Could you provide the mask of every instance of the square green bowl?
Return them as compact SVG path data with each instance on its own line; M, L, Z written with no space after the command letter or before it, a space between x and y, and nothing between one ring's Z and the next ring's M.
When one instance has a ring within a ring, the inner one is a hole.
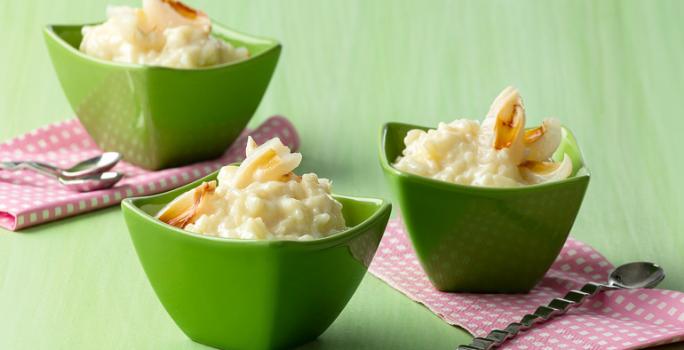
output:
M516 293L529 291L540 281L559 253L565 242L576 217L589 182L589 174L583 163L580 151L573 136L567 129L563 130L563 141L553 158L559 159L565 152L572 158L574 171L571 177L562 181L516 188L495 188L458 185L402 172L391 165L404 149L404 137L410 129L429 129L425 127L399 123L388 123L383 127L381 135L380 157L382 168L399 204L407 230L421 264L433 285L441 291L454 292Z
M155 219L155 215L163 206L182 193L206 181L216 179L214 174L193 183L160 195L127 199L122 202L123 214L141 264L157 296L168 313L187 336L198 343L226 349L265 349L291 347L311 341L324 332L344 308L363 278L381 240L391 211L389 202L377 199L335 196L343 205L343 214L350 229L325 238L308 241L263 241L228 239L206 236L178 229Z
M120 152L126 161L151 170L161 169L219 157L239 135L254 114L266 90L278 60L281 48L277 41L247 35L213 24L213 35L234 45L247 47L251 58L237 62L196 69L183 69L112 62L92 57L78 50L82 38L81 25L49 25L44 30L44 37L56 72L65 94L82 124L102 150Z

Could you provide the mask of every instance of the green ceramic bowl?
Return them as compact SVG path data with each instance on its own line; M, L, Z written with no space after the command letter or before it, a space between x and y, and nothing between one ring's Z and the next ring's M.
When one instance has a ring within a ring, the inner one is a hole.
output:
M242 131L256 110L273 74L281 49L279 42L242 34L214 24L214 35L234 45L247 47L252 57L243 61L197 69L179 69L110 62L89 56L77 50L82 38L80 25L51 25L44 28L44 35L53 64L68 100L83 125L102 150L120 152L128 162L153 170L219 157Z
M405 224L419 259L433 285L440 290L452 292L480 292L503 293L527 292L540 280L556 258L564 244L578 212L589 181L588 171L583 165L581 154L572 134L564 128L564 139L554 157L562 157L563 152L567 153L573 161L574 172L571 178L562 181L518 188L493 188L457 185L402 172L391 165L401 153L404 148L403 140L409 129L428 129L419 126L396 123L388 123L382 128L380 157L382 168L400 206Z
M309 241L257 241L215 238L192 233L165 224L155 219L154 215L167 203L177 196L204 181L215 179L215 174L164 194L124 200L122 204L123 213L138 256L150 282L165 309L188 337L199 343L226 349L263 349L291 347L316 339L333 322L352 296L366 272L381 239L391 211L391 204L377 199L335 196L343 205L343 214L350 229L326 238Z

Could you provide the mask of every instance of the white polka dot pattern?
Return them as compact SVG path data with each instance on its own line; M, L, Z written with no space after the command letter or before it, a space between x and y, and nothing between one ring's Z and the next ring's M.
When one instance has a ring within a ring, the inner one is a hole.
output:
M247 130L230 146L223 156L215 160L201 162L181 167L156 171L147 171L122 161L113 169L125 173L124 179L111 189L86 193L79 193L66 190L54 180L28 171L0 171L0 227L15 231L31 226L118 204L123 198L162 192L185 184L211 173L223 165L243 159L247 136L252 136L259 144L273 137L280 137L284 144L295 150L299 147L298 135L292 124L283 116L274 116L268 119L253 131ZM32 160L49 163L61 167L68 167L82 160L96 155L101 152L76 119L48 125L0 144L0 161Z
M460 326L476 336L484 336L494 328L503 328L556 297L564 295L568 290L580 287L587 282L605 280L613 266L602 256L588 245L570 238L543 280L529 294L477 294L440 292L431 285L416 257L400 218L389 221L385 234L371 265L369 271L410 298L422 304L450 324ZM684 293L666 290L650 289L651 290L610 291L592 298L583 305L558 318L539 325L506 343L502 349L632 349L684 340Z

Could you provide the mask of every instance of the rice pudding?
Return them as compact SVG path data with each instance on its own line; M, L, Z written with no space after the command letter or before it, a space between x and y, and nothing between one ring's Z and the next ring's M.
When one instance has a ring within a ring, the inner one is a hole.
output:
M558 147L562 138L562 129L559 121L554 118L546 118L540 127L525 130L525 112L521 97L516 89L508 87L496 98L483 122L465 119L458 119L448 123L440 123L437 128L426 131L418 129L409 130L404 140L406 147L393 165L401 171L452 183L477 186L506 187L513 187L566 179L572 172L572 163L569 157L565 154L561 162L552 162L551 157Z
M238 166L225 166L220 170L216 181L207 182L180 196L159 212L158 219L186 230L206 235L228 238L259 240L285 239L290 240L307 240L325 237L346 229L345 220L342 214L342 204L331 196L331 182L312 173L297 176L292 172L301 162L301 154L292 152L277 138L272 139L259 146L249 137L246 152L247 158Z
M99 25L82 27L83 38L80 45L80 50L89 55L109 61L179 68L199 68L243 60L249 57L249 51L243 47L234 47L229 43L211 35L211 21L205 14L174 0L143 0L141 9L124 6L108 6L107 11L107 20Z

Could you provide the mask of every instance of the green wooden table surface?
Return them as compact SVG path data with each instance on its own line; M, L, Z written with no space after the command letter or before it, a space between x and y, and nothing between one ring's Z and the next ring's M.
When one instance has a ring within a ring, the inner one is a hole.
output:
M498 91L510 83L521 89L531 123L555 115L575 131L594 176L572 234L597 248L616 264L634 260L659 261L669 274L662 287L684 291L684 196L682 154L684 71L684 2L678 1L348 1L216 1L190 1L224 24L252 33L278 38L285 48L270 87L251 125L256 125L271 114L283 113L297 125L302 137L303 168L334 179L335 190L340 193L390 197L377 162L378 129L383 122L393 120L430 125L460 117L481 118ZM113 208L13 233L0 230L0 349L201 349L175 326L154 295L137 260L118 208ZM103 19L106 0L86 1L48 0L0 1L0 32L6 33L0 44L0 141L40 126L73 116L56 79L41 36L41 26L50 23L80 23ZM469 337L373 277L368 275L344 312L324 335L305 349L450 349Z

